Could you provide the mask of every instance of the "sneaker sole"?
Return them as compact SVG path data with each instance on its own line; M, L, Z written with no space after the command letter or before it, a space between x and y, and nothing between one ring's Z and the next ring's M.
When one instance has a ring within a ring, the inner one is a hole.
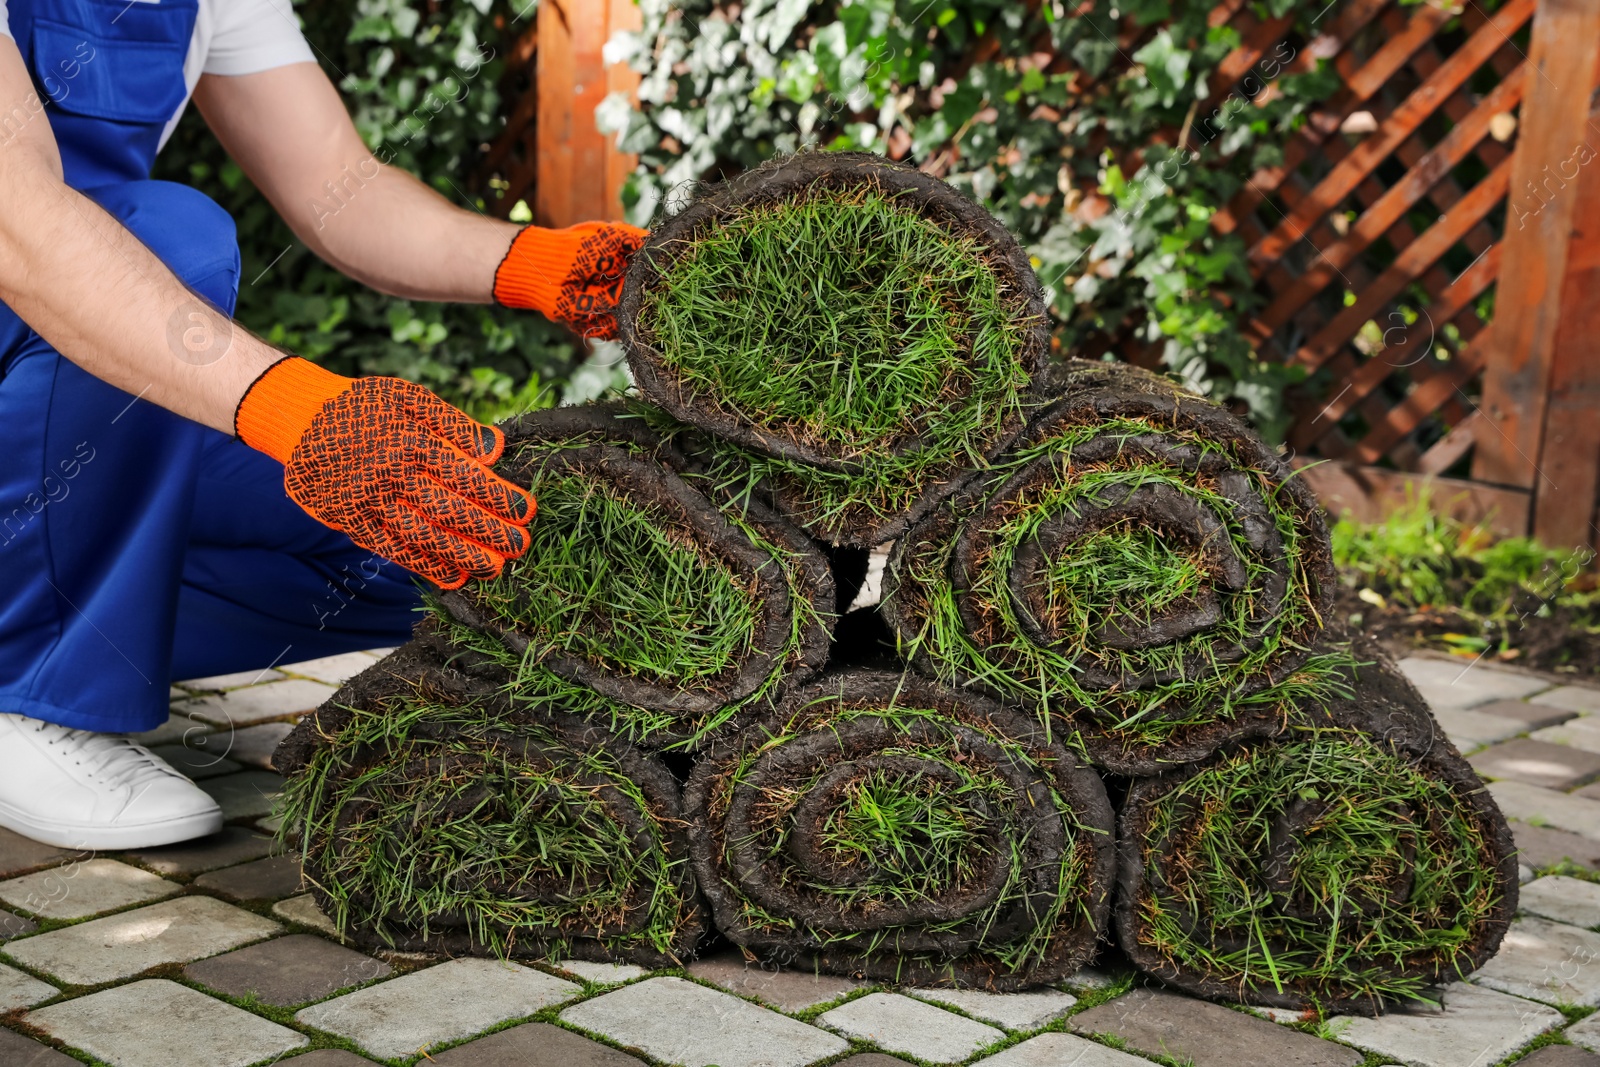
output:
M29 817L15 808L0 801L0 826L42 843L74 850L117 850L154 847L186 841L220 832L224 821L220 808L181 816L166 820L122 826L110 826L51 822Z

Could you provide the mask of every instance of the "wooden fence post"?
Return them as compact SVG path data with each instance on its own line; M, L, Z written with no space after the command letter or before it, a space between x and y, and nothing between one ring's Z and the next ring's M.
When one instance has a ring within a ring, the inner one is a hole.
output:
M1590 113L1581 170L1575 181L1576 200L1567 251L1564 281L1556 289L1559 317L1553 342L1548 401L1539 460L1542 474L1534 496L1533 534L1551 545L1591 548L1597 544L1596 509L1600 486L1600 105Z
M632 0L540 0L537 15L537 174L533 212L537 224L559 227L590 219L621 219L622 207L618 194L624 179L634 165L634 157L616 152L612 135L601 133L595 126L594 110L611 90L633 91L638 79L625 65L605 66L601 49L616 29L638 29L639 12Z
M1532 27L1526 88L1508 194L1501 268L1496 292L1494 320L1485 338L1486 361L1481 409L1485 418L1474 448L1473 475L1477 480L1531 489L1548 500L1548 515L1567 506L1561 498L1573 488L1559 485L1540 461L1567 273L1568 252L1580 186L1592 185L1576 168L1600 143L1589 122L1600 36L1600 0L1539 0ZM1592 487L1585 508L1594 511Z

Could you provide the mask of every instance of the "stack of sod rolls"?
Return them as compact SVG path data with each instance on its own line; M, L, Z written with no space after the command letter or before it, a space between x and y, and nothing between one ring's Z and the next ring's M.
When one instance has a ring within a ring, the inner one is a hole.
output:
M436 596L416 640L342 689L284 741L285 828L327 913L362 944L438 951L683 963L712 928L758 959L893 982L1014 990L1062 979L1114 942L1146 974L1204 996L1274 1006L1369 1011L1475 968L1496 948L1514 909L1517 878L1506 823L1382 650L1325 629L1334 577L1326 528L1315 502L1277 454L1226 411L1136 367L1049 359L1042 292L1015 240L977 205L913 169L860 153L811 153L772 162L702 196L653 232L626 277L619 320L640 395L622 403L534 413L511 421L501 472L539 497L530 550L498 579ZM865 548L890 545L881 604L858 610L882 635L869 670L836 629Z

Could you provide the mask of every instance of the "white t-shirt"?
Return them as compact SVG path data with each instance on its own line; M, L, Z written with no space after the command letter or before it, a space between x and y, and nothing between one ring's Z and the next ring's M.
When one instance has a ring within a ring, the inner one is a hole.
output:
M198 0L198 14L183 68L187 92L162 134L161 145L165 144L177 124L201 75L244 75L302 62L316 62L311 49L304 37L289 0ZM0 33L10 37L6 0L0 0ZM159 3L159 0L131 0L142 3Z

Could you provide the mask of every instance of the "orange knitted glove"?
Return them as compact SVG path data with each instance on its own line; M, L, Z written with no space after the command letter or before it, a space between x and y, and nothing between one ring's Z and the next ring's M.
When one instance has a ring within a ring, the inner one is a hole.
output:
M495 275L493 298L503 306L535 310L565 324L585 338L612 339L617 333L615 310L629 261L648 235L648 231L626 224L606 222L586 222L559 230L528 226L517 234Z
M488 467L503 453L504 436L498 429L480 424L419 385L393 377L345 378L292 355L272 365L246 391L235 412L235 433L245 443L284 462L286 493L315 519L346 534L354 541L450 590L462 586L468 577L491 578L498 574L507 559L519 557L530 542L525 528L536 507L529 493L494 474Z

